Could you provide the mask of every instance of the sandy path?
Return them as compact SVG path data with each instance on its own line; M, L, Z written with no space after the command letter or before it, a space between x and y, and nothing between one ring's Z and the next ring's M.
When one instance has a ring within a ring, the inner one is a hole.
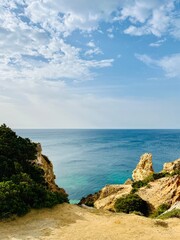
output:
M83 209L73 205L63 204L51 209L39 210L33 211L25 216L14 221L3 223L5 222L0 222L0 239L3 240L66 240L131 240L176 240L180 239L180 219L170 219L166 221L154 220L134 215L119 214L115 214L108 212L102 212L98 210L91 210Z

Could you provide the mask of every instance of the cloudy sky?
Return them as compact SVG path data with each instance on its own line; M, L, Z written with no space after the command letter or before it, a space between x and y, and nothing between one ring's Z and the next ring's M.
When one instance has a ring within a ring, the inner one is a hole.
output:
M4 122L13 128L180 128L180 0L172 0L71 0L2 0L0 4L0 123Z

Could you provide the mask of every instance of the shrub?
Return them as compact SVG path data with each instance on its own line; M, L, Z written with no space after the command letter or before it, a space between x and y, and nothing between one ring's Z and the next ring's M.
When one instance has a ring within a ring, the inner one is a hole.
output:
M135 212L140 212L144 215L147 216L149 213L149 207L148 203L136 194L129 194L124 197L119 198L115 203L115 206L114 206L117 212L131 213L132 212L137 211Z
M44 179L44 171L32 162L36 157L37 152L36 148L36 144L31 142L29 139L19 137L9 128L4 125L0 126L0 192L0 218L5 218L15 214L20 216L28 212L32 208L51 207L59 203L68 202L67 195L62 192L51 192L48 188L47 184Z
M180 218L180 209L175 209L173 210L161 215L159 218L161 219L176 218Z
M143 187L148 185L148 183L161 178L169 176L172 176L172 174L165 172L161 172L159 173L154 173L150 175L143 180L136 181L132 183L132 188L131 193L133 193L137 192L139 188ZM175 173L174 174L175 176Z
M170 206L169 205L164 203L165 204L161 204L154 212L151 216L151 217L156 218L157 217L169 209Z

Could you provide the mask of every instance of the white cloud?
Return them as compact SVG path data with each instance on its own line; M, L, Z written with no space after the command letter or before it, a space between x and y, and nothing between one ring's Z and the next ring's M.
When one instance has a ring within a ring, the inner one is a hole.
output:
M63 33L74 29L67 28L64 18L66 18L64 14L61 18L58 14L62 6L62 11L65 3L59 6L59 1L54 1L53 5L51 1L29 1L17 2L22 5L17 11L16 6L17 1L10 1L6 0L0 3L0 37L0 46L1 50L0 55L0 65L1 83L5 80L17 79L25 81L31 80L33 81L56 80L64 80L68 78L73 80L90 79L94 77L93 69L98 68L111 66L113 59L104 59L97 61L94 60L90 61L80 58L81 49L68 44L63 38ZM92 50L93 52L86 54L98 54L102 51L97 47ZM25 3L28 5L23 5ZM66 22L69 17L67 17Z
M87 46L93 48L97 47L96 46L94 42L92 41L91 41L87 43Z
M135 55L138 59L148 65L152 66L156 66L161 68L165 73L166 77L171 78L180 78L180 53L176 53L178 54L169 55L157 60L158 59L154 59L146 55L142 55L138 54Z
M132 35L139 36L150 34L152 34L158 37L160 37L168 32L170 33L170 29L172 28L172 22L175 17L176 20L176 17L173 12L175 8L175 1L171 1L167 0L163 1L157 0L148 1L142 0L139 0L135 1L129 1L129 4L124 3L124 7L121 12L120 20L123 20L128 19L133 24L124 30L124 33ZM176 37L175 34L174 37Z
M158 64L165 72L168 78L169 77L175 77L179 78L180 76L180 53L178 54L174 54L170 56L165 57L160 60Z
M149 44L150 47L159 47L167 40L165 39L161 39L157 41Z
M135 57L139 60L143 62L148 65L152 65L156 63L156 61L152 59L152 58L145 54L135 54Z
M93 55L96 55L103 54L102 50L98 47L97 47L93 41L91 41L87 43L87 45L90 49L86 51L85 51L84 55L87 56L93 57Z

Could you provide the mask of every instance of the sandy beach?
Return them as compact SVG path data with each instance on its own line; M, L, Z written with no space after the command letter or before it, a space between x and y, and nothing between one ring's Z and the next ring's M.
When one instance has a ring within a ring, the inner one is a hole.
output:
M132 214L128 215L121 213L117 214L94 209L84 209L74 205L63 204L57 206L52 209L33 210L25 216L12 221L5 222L1 222L0 225L1 240L53 240L96 240L121 240L119 239L127 240L131 239L132 240L175 240L180 239L180 219L169 219L165 221L146 218Z

